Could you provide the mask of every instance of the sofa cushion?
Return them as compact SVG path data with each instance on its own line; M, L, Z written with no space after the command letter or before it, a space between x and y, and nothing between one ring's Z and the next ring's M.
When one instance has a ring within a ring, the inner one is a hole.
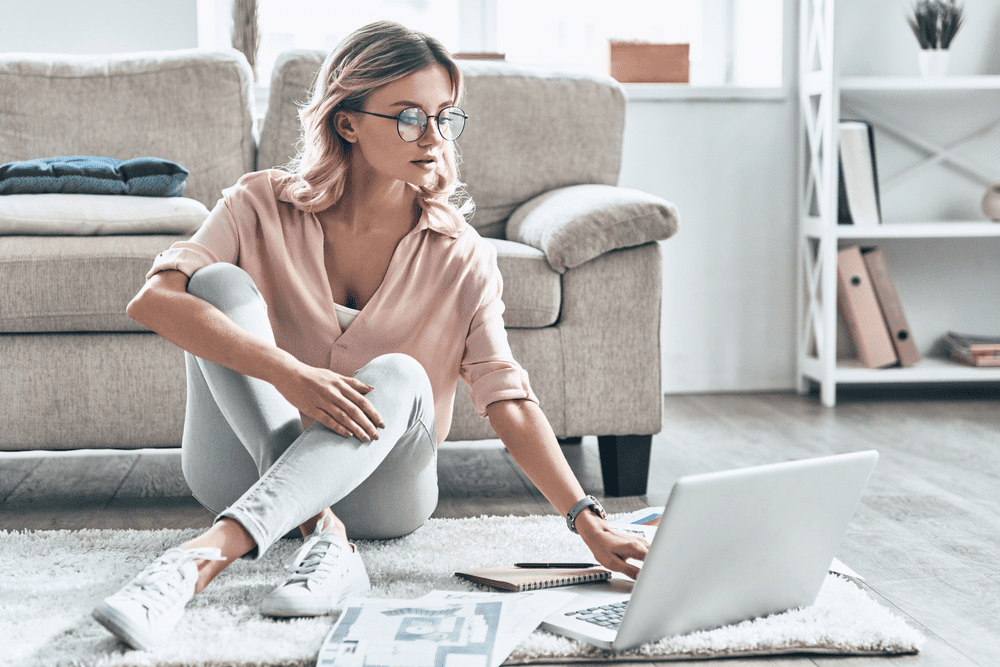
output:
M173 51L134 52L108 55L0 53L0 164L49 156L80 155L112 156L122 160L152 155L181 164L190 172L184 194L211 209L223 190L254 169L255 147L251 90L254 77L245 57L235 49L222 51L185 49Z
M142 331L146 329L125 315L125 307L143 285L145 275L157 254L175 242L189 236L139 235L117 236L0 236L0 302L0 333L57 332ZM561 301L561 276L550 268L542 251L518 243L490 239L497 249L497 261L504 279L505 324L511 328L536 328L550 326L558 320Z
M125 308L144 283L145 275L157 254L176 241L189 238L185 235L126 235L122 236L0 236L0 328L0 333L23 332L105 332L142 331L146 329L125 315Z
M678 213L675 205L654 195L632 189L603 185L578 185L556 189L538 196L519 207L508 219L506 237L542 250L552 268L561 273L611 251L666 239L678 230Z
M626 104L623 86L611 78L580 74L547 73L502 62L460 61L465 78L465 98L460 104L470 117L458 144L461 152L460 176L477 207L471 222L483 236L504 238L504 222L517 206L538 195L553 189L576 184L616 184L619 176Z
M176 163L158 158L142 157L125 161L107 157L93 156L63 156L8 163L0 166L0 195L23 194L66 193L145 196L152 197L175 197L182 195L189 172Z
M296 148L301 135L302 126L298 113L301 104L309 100L311 91L326 53L312 50L295 50L281 53L276 60L272 70L267 111L261 130L257 160L257 170L283 167L296 156Z
M540 328L554 325L559 317L561 305L561 276L549 266L542 251L520 243L496 239L487 239L497 249L497 261L503 280L504 323L507 328Z
M209 211L200 201L182 197L147 197L112 195L63 194L22 194L0 196L0 235L110 235L133 234L174 234L193 233L207 218Z

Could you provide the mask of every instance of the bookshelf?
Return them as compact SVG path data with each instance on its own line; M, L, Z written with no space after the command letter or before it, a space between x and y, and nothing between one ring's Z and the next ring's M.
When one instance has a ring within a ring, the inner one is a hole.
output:
M893 208L900 200L884 197L884 189L924 177L928 166L944 166L985 192L986 184L1000 180L1000 165L984 169L982 160L968 159L968 148L1000 126L1000 76L951 76L932 78L899 75L841 76L836 30L851 30L852 21L837 21L835 0L800 0L799 125L799 218L797 279L797 387L804 394L817 383L823 405L835 406L837 387L847 385L970 383L1000 383L1000 368L973 368L948 360L931 345L920 346L923 360L912 368L865 369L854 359L838 358L837 250L845 245L922 244L936 248L946 244L965 243L974 248L987 244L1000 254L1000 225L974 215L980 205L977 198L973 212L956 216L953 211L911 219L905 206ZM909 146L917 157L909 156L914 163L886 174L879 163L879 185L883 193L881 226L838 225L838 120L853 117L870 121L875 130L877 148L881 140ZM947 125L937 137L933 127L906 128L913 108L932 108ZM996 311L991 296L966 288L962 299L981 299L982 308ZM925 338L942 336L948 329L963 330L962 321L941 321L941 331L924 331ZM936 270L931 262L928 267L905 266L901 272L910 276ZM908 316L912 305L925 306L903 299ZM919 282L924 285L935 277L924 274ZM950 122L961 115L965 120Z

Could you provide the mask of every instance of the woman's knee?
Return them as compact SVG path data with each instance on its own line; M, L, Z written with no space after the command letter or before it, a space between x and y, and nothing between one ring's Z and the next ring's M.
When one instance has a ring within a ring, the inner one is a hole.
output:
M224 262L217 262L201 268L190 277L187 287L187 292L208 302L223 310L228 306L245 304L248 299L263 300L251 276L238 266Z
M412 356L402 353L388 353L375 358L354 374L358 378L374 386L379 386L368 380L379 381L398 387L406 386L413 387L420 395L431 396L431 385L424 367Z
M408 418L411 423L415 420L420 420L430 432L434 433L434 398L431 384L424 367L415 358L403 353L389 353L375 358L356 372L353 376L377 389L387 388L392 397L390 401L397 405L401 400L409 412ZM369 395L370 400L375 399L375 395Z

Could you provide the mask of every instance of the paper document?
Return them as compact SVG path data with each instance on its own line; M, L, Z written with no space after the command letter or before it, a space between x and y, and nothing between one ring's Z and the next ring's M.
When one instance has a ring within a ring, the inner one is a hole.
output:
M538 627L544 619L570 602L578 594L562 591L546 590L516 593L458 592L450 591L433 591L419 601L450 601L461 600L481 602L498 601L503 603L500 626L494 648L494 659L490 667L497 667L512 653L514 649Z
M548 591L514 594L472 593L445 591L433 591L425 597L413 600L386 600L351 598L337 622L324 641L317 660L318 667L498 667L521 641L537 627L545 617L570 601L576 594Z
M613 529L618 532L640 536L651 542L656 532L659 519L665 507L659 507L649 507L617 516L612 517L608 522Z

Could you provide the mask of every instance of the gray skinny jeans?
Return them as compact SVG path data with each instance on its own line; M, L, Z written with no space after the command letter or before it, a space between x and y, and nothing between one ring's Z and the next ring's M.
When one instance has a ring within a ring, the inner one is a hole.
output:
M391 353L376 357L353 375L374 388L366 396L386 424L378 439L366 444L353 436L344 438L317 421L303 430L299 413L271 384L185 353L188 389L182 448L182 472L196 499L213 513L239 521L255 540L258 548L247 556L259 558L280 537L329 506L343 522L351 539L387 539L411 533L431 515L438 502L434 405L430 382L421 364L407 354ZM215 263L193 273L186 291L214 305L243 329L268 342L275 343L266 306L251 277L233 264Z

